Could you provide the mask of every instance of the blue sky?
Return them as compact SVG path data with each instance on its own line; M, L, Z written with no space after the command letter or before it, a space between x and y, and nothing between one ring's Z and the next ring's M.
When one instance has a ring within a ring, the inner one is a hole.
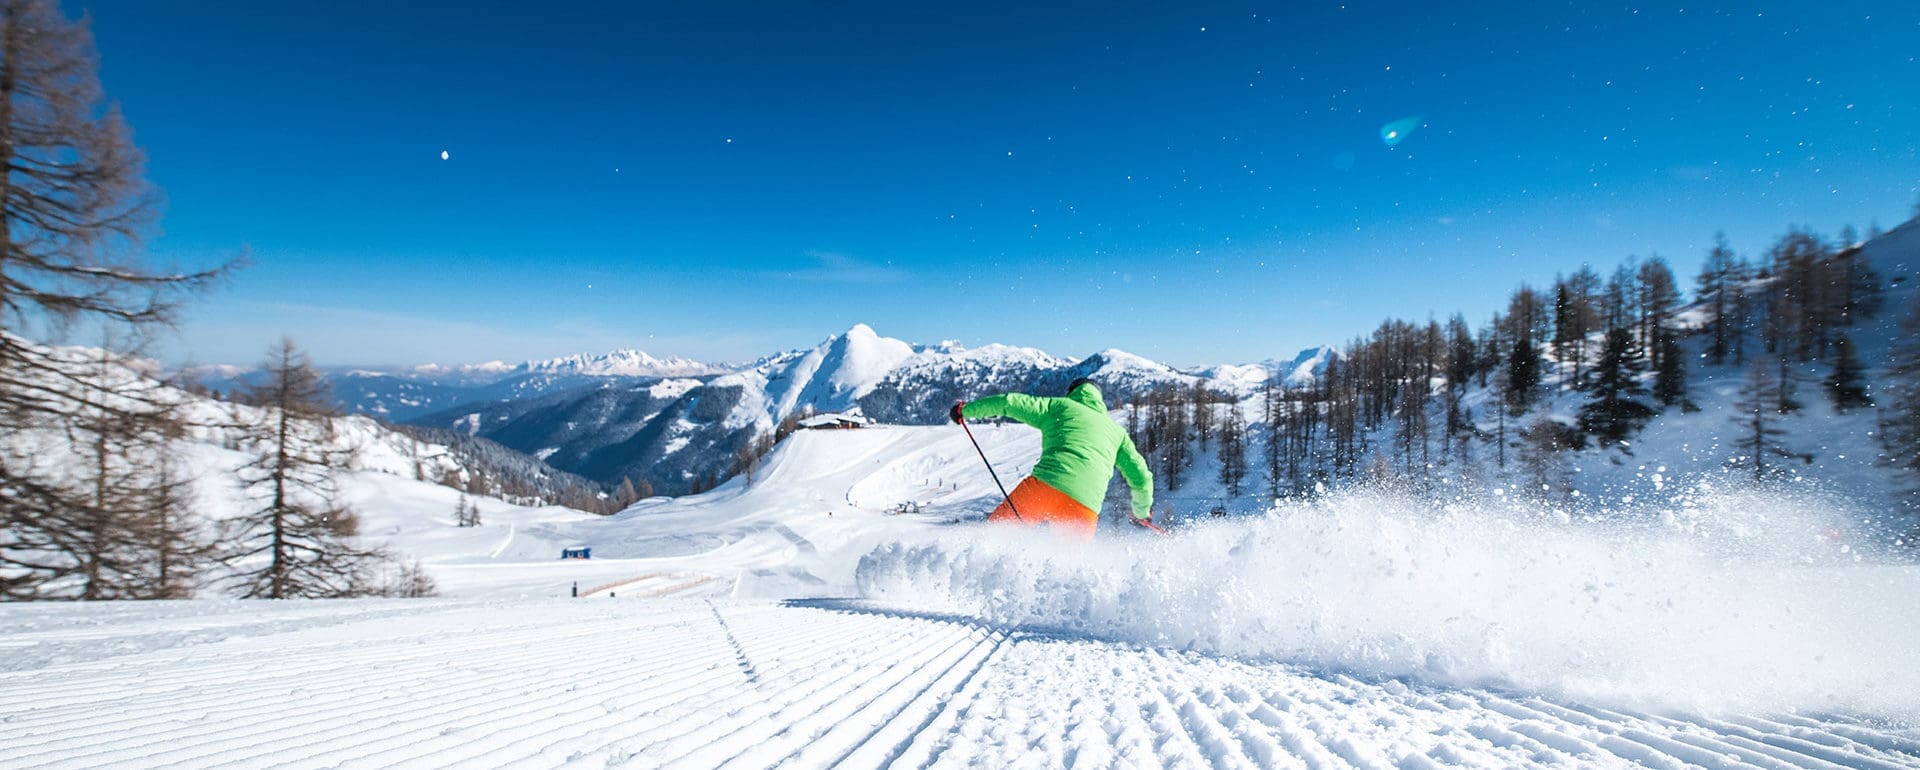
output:
M844 4L361 2L298 3L66 0L93 15L106 90L123 108L169 201L155 258L199 264L249 248L254 265L190 312L172 356L203 362L249 362L285 332L330 364L450 363L550 356L627 346L719 361L809 344L860 321L908 341L1012 342L1075 356L1114 346L1180 365L1259 360L1365 333L1386 316L1489 315L1520 281L1544 282L1579 265L1659 252L1689 273L1719 228L1750 255L1793 223L1827 232L1905 220L1920 192L1920 9L1894 2L1686 4L1480 3L1472 13L1427 10L1419 3L1231 4L1119 10L1113 4ZM1381 127L1410 118L1413 130L1384 141Z

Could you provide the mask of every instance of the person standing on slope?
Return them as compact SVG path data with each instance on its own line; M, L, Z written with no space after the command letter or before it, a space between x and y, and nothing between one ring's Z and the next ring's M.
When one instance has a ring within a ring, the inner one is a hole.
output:
M1064 398L1049 398L1017 393L989 396L970 402L955 403L950 412L952 422L1006 416L1041 430L1042 454L1030 473L988 517L988 521L1044 525L1088 540L1094 535L1106 489L1116 467L1132 490L1131 513L1136 524L1151 523L1153 475L1125 430L1110 417L1098 387L1084 377L1071 382Z

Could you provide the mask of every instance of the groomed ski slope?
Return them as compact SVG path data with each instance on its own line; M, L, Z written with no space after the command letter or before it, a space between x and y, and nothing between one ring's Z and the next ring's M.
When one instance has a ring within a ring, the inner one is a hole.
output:
M1835 515L1819 503L1713 494L1634 526L1494 506L1418 507L1387 497L1343 499L1254 520L1199 525L1169 541L1116 529L1088 548L951 521L976 518L996 493L963 435L937 427L802 434L779 448L755 476L699 497L649 501L608 519L491 509L484 532L454 532L437 498L410 523L398 499L439 493L398 484L370 521L424 559L449 596L430 600L49 604L0 607L0 767L1522 767L1920 767L1920 664L1911 630L1920 626L1920 574L1823 536ZM1017 476L1034 457L1034 434L1009 426L977 431L1005 475ZM554 560L561 545L592 545L591 562ZM923 514L886 514L902 501L922 503ZM568 599L573 581L609 589Z
M648 601L402 601L122 606L84 615L59 606L8 610L5 630L10 648L33 650L32 663L0 675L0 766L11 767L737 767L1518 767L1912 767L1920 762L1920 738L1911 731L1841 717L1660 714L1479 689L1437 688L987 625L975 620L830 599L779 603L668 599Z

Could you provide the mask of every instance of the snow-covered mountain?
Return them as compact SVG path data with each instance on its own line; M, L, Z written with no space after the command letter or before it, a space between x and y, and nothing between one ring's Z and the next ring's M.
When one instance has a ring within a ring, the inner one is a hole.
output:
M766 396L763 406L767 420L775 421L806 408L822 411L843 411L851 409L895 368L915 354L914 347L900 340L879 336L869 325L857 324L844 333L834 336L814 348L780 357L760 367L714 381L721 387L740 385L762 387Z
M676 356L659 358L637 349L625 348L598 355L582 354L522 363L502 372L507 376L526 374L553 374L601 377L695 377L720 374L729 370L725 367Z
M324 369L335 402L344 410L400 423L467 405L527 401L566 391L586 390L605 385L647 384L668 378L708 378L731 370L727 367L679 357L660 358L636 349L621 349L602 354L584 354L510 364L499 361L455 366L428 364L406 367L336 367ZM219 393L244 388L262 379L259 369L222 364L181 369L177 376Z
M857 412L886 423L937 424L953 402L1004 391L1053 393L1083 375L1099 382L1114 404L1156 387L1200 383L1241 395L1249 394L1271 375L1295 384L1311 381L1333 354L1328 347L1305 350L1292 361L1187 372L1114 348L1075 361L1032 348L995 344L970 349L953 342L919 346L881 335L863 323L808 348L767 356L737 371L707 378L600 380L583 387L493 399L416 418L418 424L455 429L494 440L541 458L554 466L609 483L628 478L645 479L663 494L689 491L731 473L737 451L791 416L810 410Z
M694 385L711 383L702 414L734 399L725 422L730 432L753 425L765 429L802 410L860 412L884 422L925 423L937 420L953 401L1001 391L1055 392L1077 377L1095 378L1116 402L1157 387L1200 383L1243 397L1273 377L1293 386L1310 382L1337 353L1325 346L1302 351L1295 359L1185 371L1118 349L1108 349L1075 361L1032 348L994 343L971 349L951 341L922 346L882 336L863 323L811 347L768 355L743 366L721 365L627 349L507 364L499 361L456 366L426 364L408 367L339 367L325 370L336 403L344 410L391 421L462 430L472 435L495 437L530 454L587 464L589 455L614 444L624 444ZM261 377L257 369L219 364L183 369L178 375L219 393L244 388ZM687 433L704 420L690 419L687 425L664 425L659 431L680 449L701 442ZM612 462L601 456L590 467L631 469L633 462Z
M1330 363L1339 359L1339 351L1327 345L1301 351L1294 359L1286 361L1271 360L1257 364L1239 365L1221 365L1201 370L1198 374L1209 381L1211 387L1244 398L1257 393L1268 383L1290 387L1304 387L1312 384L1325 374Z

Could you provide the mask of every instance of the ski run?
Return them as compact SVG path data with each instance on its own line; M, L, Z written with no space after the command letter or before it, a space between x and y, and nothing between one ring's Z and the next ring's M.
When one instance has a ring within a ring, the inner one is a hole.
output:
M1088 547L976 525L994 487L957 429L886 428L796 433L752 475L698 496L652 499L610 518L487 503L483 527L451 529L452 490L384 474L361 474L354 493L372 531L426 563L446 597L421 600L31 604L0 607L0 767L1522 767L1920 767L1920 674L1910 630L1920 626L1915 569L1791 546L1825 524L1817 506L1720 495L1694 507L1702 523L1751 514L1739 528L1532 525L1525 514L1488 504L1437 512L1383 498L1348 497L1248 520L1197 523L1171 539L1116 528ZM976 430L1003 475L1021 475L1037 456L1037 435L1019 426ZM560 549L586 546L593 559L557 560Z
M1710 716L1606 708L1492 689L1432 687L995 626L978 620L842 600L776 602L671 599L650 601L403 601L117 607L83 616L44 606L8 615L8 645L39 663L0 677L8 711L0 727L0 767L542 767L562 765L648 767L1515 767L1910 767L1920 760L1920 735L1834 715Z

